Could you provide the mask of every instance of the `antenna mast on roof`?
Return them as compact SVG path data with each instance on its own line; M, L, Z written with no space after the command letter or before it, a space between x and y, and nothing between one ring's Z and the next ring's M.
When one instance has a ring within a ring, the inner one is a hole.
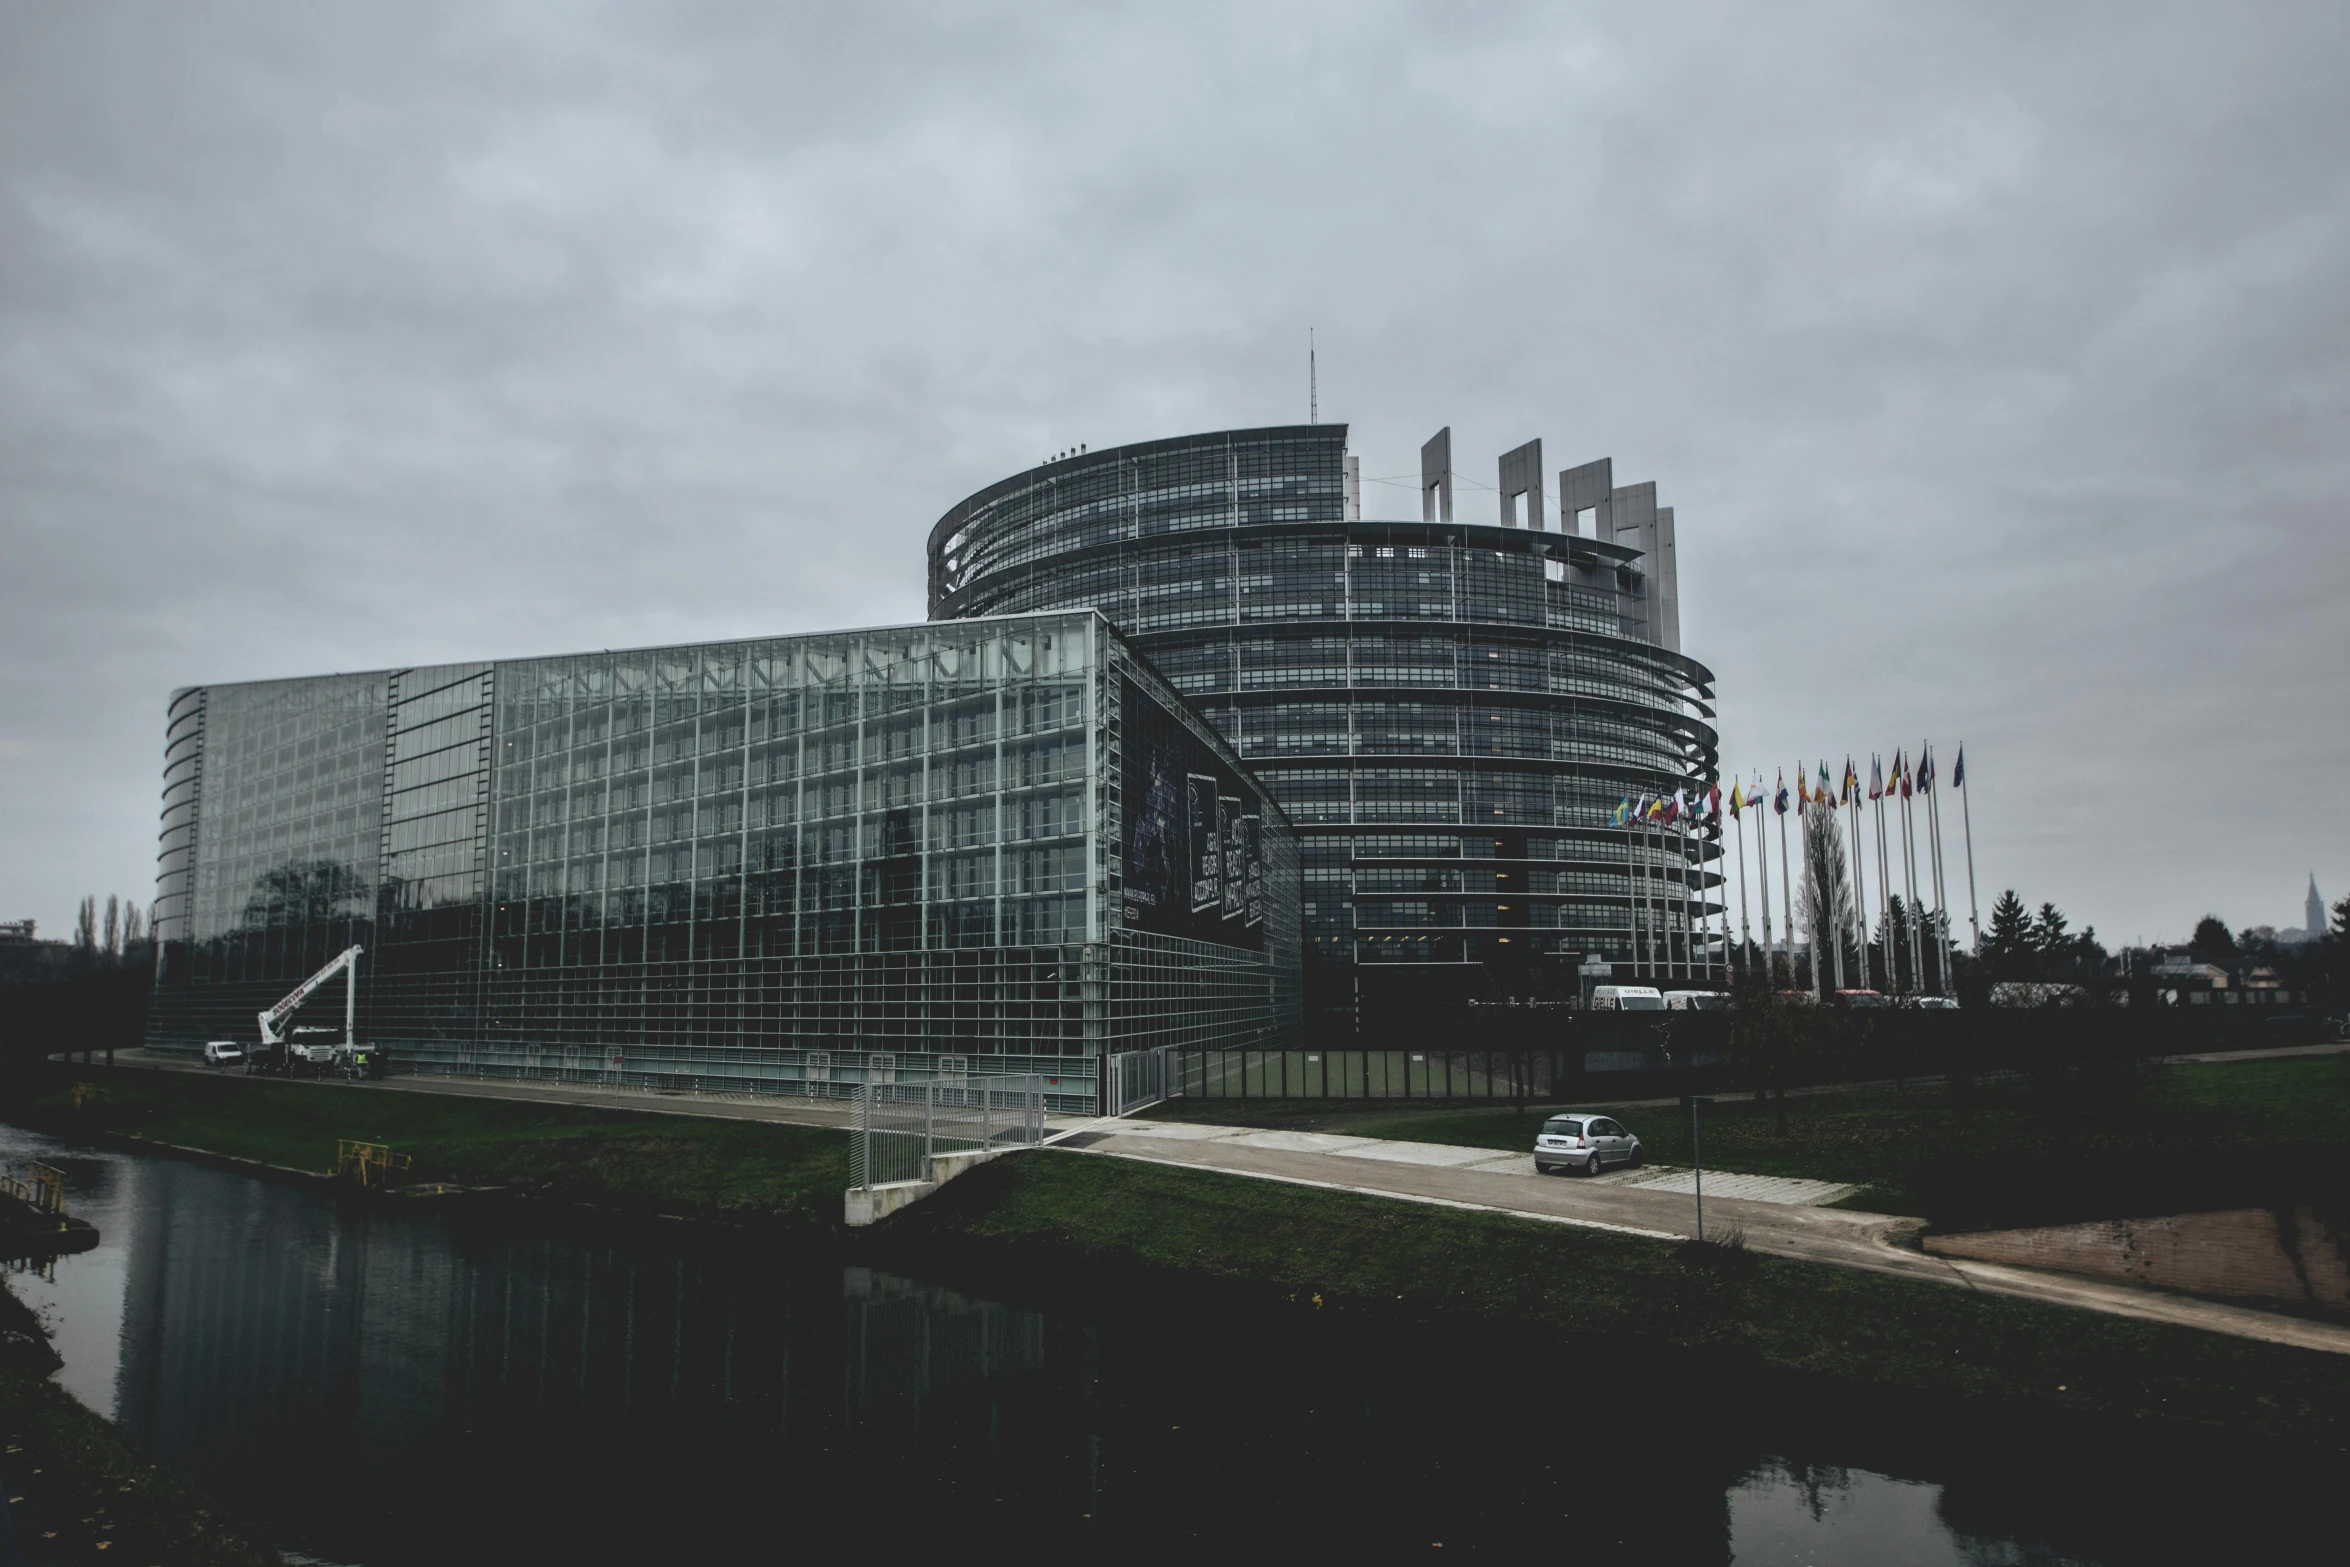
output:
M1318 375L1314 342L1314 329L1309 326L1309 425L1318 424Z

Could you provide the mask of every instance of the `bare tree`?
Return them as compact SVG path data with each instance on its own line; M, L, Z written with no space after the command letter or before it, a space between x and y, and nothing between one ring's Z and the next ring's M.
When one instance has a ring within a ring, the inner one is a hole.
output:
M1797 913L1811 942L1816 975L1823 990L1831 973L1842 986L1846 933L1854 927L1855 902L1835 808L1814 802L1804 807L1804 866Z
M122 937L120 901L118 895L109 895L106 901L103 916L102 952L111 959L119 958L122 950Z
M98 944L97 909L94 895L88 895L82 900L77 912L75 935L75 946L86 953L95 953Z
M140 943L145 937L145 918L139 905L134 901L126 899L124 903L123 928L122 941L126 950Z

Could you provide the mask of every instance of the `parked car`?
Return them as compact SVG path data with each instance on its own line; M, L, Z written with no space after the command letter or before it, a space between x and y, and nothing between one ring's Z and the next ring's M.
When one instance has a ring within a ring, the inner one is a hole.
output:
M1899 1004L1906 1009L1921 1010L1960 1010L1960 1004L1955 997L1933 995L1903 997Z
M1572 1113L1549 1118L1538 1133L1534 1153L1537 1172L1545 1175L1564 1168L1595 1176L1606 1166L1637 1167L1643 1160L1638 1138L1611 1118L1584 1113Z
M1832 1004L1846 1009L1859 1010L1883 1008L1891 1004L1889 999L1882 993L1873 989L1849 988L1833 991L1831 998Z
M210 1041L203 1046L202 1058L208 1066L219 1067L243 1062L245 1053L241 1045L230 1041Z
M1661 992L1654 987L1638 986L1601 985L1593 987L1589 1006L1594 1010L1652 1011L1665 1010L1666 1004Z

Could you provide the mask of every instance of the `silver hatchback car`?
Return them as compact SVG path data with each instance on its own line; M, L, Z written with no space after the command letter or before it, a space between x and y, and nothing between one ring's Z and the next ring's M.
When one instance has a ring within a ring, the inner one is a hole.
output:
M1547 1174L1557 1170L1573 1170L1586 1175L1597 1175L1604 1167L1636 1167L1643 1161L1639 1139L1613 1119L1589 1113L1569 1113L1549 1118L1539 1132L1533 1154L1538 1174Z

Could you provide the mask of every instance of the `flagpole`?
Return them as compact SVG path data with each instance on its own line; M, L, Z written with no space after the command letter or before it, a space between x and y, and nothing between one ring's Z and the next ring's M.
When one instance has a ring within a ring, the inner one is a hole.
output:
M1779 990L1779 959L1772 955L1772 941L1770 937L1770 799L1764 799L1760 816L1755 822L1755 836L1763 840L1755 844L1755 873L1762 886L1762 981Z
M1640 814L1624 825L1624 880L1631 890L1631 967L1636 978L1644 967L1639 954L1643 949L1643 931L1647 925L1647 894L1640 884L1640 834L1646 831L1647 800L1640 801Z
M1971 839L1971 810L1963 777L1963 743L1961 743L1955 786L1961 798L1970 901L1970 924L1972 928L1975 954L1979 955L1981 948L1981 934L1976 893L1974 863Z
M1890 898L1885 827L1881 756L1872 756L1872 777L1876 786L1871 800L1878 854L1877 862L1880 898L1879 938L1886 964L1886 982L1888 989L1898 993L1900 989L1894 933L1890 918Z
M1843 788L1846 802L1853 811L1850 846L1852 901L1852 927L1855 938L1859 988L1872 988L1867 963L1867 923L1865 911L1865 866L1861 838L1859 805L1861 789L1853 759L1848 755Z
M1926 748L1929 786L1926 791L1926 810L1933 889L1936 906L1934 929L1937 960L1937 993L1947 993L1949 989L1949 955L1947 902L1939 821L1938 790L1932 786L1938 783L1938 770L1933 766L1929 742Z
M1747 811L1742 804L1734 819L1737 831L1741 900L1741 919L1739 929L1739 955L1742 965L1751 942L1751 929L1749 918L1748 878L1745 846L1745 831L1743 818ZM1725 897L1724 907L1725 943L1727 942L1727 914Z
M1638 874L1636 842L1639 829L1636 818L1626 823L1625 833L1627 881L1631 943L1631 961L1636 976L1641 966L1642 936L1642 897Z
M1678 825L1680 833L1680 866L1682 889L1681 905L1683 941L1683 978L1692 981L1696 979L1695 912L1692 906L1690 827L1685 814Z
M1911 952L1914 988L1921 992L1925 989L1922 947L1918 938L1920 908L1917 889L1913 800L1914 786L1904 789L1900 810L1904 860L1905 893L1911 912L1909 945ZM1905 784L1913 778L1913 771L1904 774Z
M1786 988L1795 990L1795 873L1786 867L1786 811L1779 811L1779 796L1773 793L1770 808L1779 814L1779 913L1786 929ZM1787 787L1781 774L1781 793Z

